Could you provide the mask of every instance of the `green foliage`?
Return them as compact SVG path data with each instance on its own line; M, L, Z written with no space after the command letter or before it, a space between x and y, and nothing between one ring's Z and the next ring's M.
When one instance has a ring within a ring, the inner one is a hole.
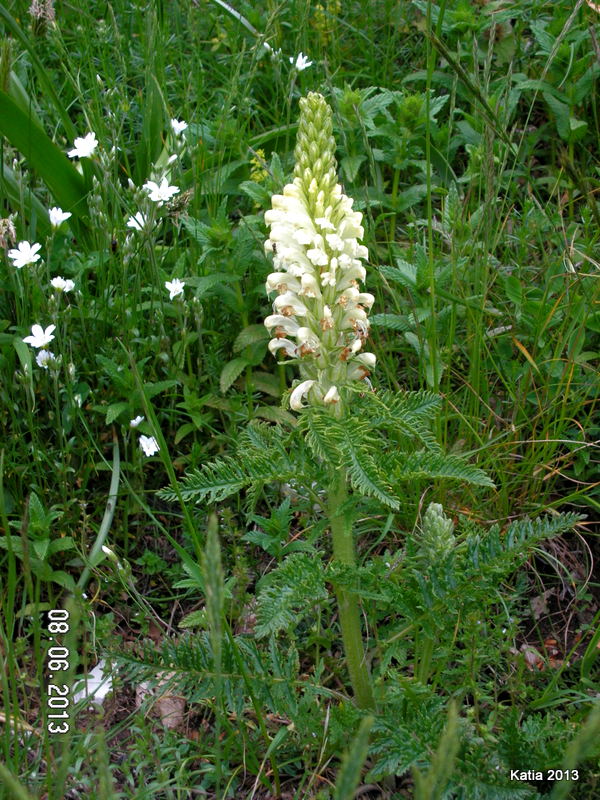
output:
M299 553L288 556L283 563L265 576L258 585L258 601L256 635L262 637L285 630L289 631L306 617L314 614L314 605L327 600L328 594L325 584L324 570L321 561L308 554Z
M599 787L594 681L598 662L597 587L580 582L598 553L585 528L555 510L600 509L597 481L599 312L598 73L593 9L565 1L516 3L266 3L231 11L218 3L55 3L55 23L35 20L25 0L0 5L0 132L4 132L0 173L0 581L0 797L132 796L140 792L170 800L195 791L221 797L294 796L327 800L374 780L380 793L441 794L456 800L552 796L595 797ZM279 405L293 370L267 353L263 211L290 177L298 99L310 88L327 93L334 109L340 179L365 219L369 289L375 296L369 345L378 358L371 391L353 398L354 420L291 414ZM132 567L129 584L103 562L93 566L83 620L68 647L85 664L116 648L133 682L174 671L173 686L188 698L187 732L203 746L133 710L133 690L122 686L101 720L105 738L77 725L67 743L46 736L43 718L46 652L42 610L59 607L80 578L105 521L115 553ZM343 588L357 601L379 704L368 747L362 714L349 699L330 593ZM349 471L353 490L340 515L353 523L359 566L332 562L326 518L328 462ZM581 767L577 784L506 783L509 765ZM56 369L44 370L22 338L37 324L55 324ZM165 464L179 476L200 545L182 525L174 493L153 491L165 483ZM565 647L559 667L528 668L523 647L541 652L549 635ZM554 593L551 612L532 623L530 605L534 570ZM170 633L187 625L201 631L140 652L151 621ZM17 270L5 253L22 240L41 243L41 261ZM74 139L91 129L100 143L94 157L77 164L65 156ZM159 208L141 185L167 174L180 193ZM426 507L437 500L454 539L430 528ZM205 541L205 505L218 504L220 539ZM114 439L122 455L120 486L107 498ZM162 452L146 460L138 436L159 436ZM48 209L57 203L74 216L52 229ZM75 280L75 290L59 294L49 284L57 274ZM164 284L176 276L185 282L184 294L171 301ZM302 49L314 64L300 73L287 60ZM555 552L559 551L560 579L539 569ZM139 211L150 219L143 232L126 224ZM412 763L391 789L379 782ZM180 138L170 128L171 117L189 122ZM458 709L456 738L452 741L451 701ZM210 550L212 572L199 569ZM229 634L245 617L244 633Z
M415 783L415 800L436 800L443 797L448 782L453 771L455 759L460 746L460 737L458 727L458 716L455 704L449 704L447 722L439 741L438 747L431 761L431 766L425 776L416 768L412 770Z
M254 422L239 439L238 452L235 456L225 456L190 473L180 484L181 497L187 502L196 502L206 500L212 503L217 502L243 489L251 489L253 493L257 492L263 485L297 478L297 471L283 445L279 429L270 427L264 423ZM159 496L172 501L178 498L172 489L162 489Z
M241 540L257 545L270 555L274 557L279 561L283 556L293 552L302 551L313 552L313 547L309 542L301 541L286 541L291 531L291 526L294 515L290 499L286 499L278 508L272 511L270 518L265 518L254 514L249 516L249 520L255 524L256 529L245 534Z
M360 780L360 773L367 755L369 733L374 721L373 717L367 716L362 720L358 731L349 749L345 755L336 782L334 796L334 800L344 800L354 795Z

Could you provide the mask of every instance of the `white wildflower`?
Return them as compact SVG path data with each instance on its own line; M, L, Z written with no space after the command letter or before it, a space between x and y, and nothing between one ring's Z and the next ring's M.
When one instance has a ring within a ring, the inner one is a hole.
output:
M50 282L53 288L61 292L68 292L73 290L75 286L74 280L69 279L65 279L60 276L55 276Z
M94 132L90 132L83 137L77 137L74 141L74 148L68 152L68 156L72 158L83 158L91 156L98 145L98 141Z
M12 260L15 267L19 269L27 265L35 263L41 258L38 252L41 248L41 244L37 243L31 244L27 241L22 241L17 244L17 248L9 250L7 255Z
M160 185L153 181L148 181L143 187L149 194L150 199L160 205L169 200L181 190L175 186L170 186L166 177L163 177Z
M39 367L46 369L57 361L55 354L48 350L43 349L38 352L36 358L36 362Z
M289 58L290 63L295 66L296 70L300 72L311 66L313 62L308 60L308 56L304 56L301 51L294 60L293 56Z
M171 126L173 131L176 136L180 136L188 127L187 122L175 119L171 119Z
M53 332L57 326L51 325L44 329L38 324L34 324L32 327L32 334L24 338L23 341L35 348L43 348L55 338Z
M52 228L58 228L61 224L72 216L71 212L64 212L61 208L57 207L53 207L49 209L49 217Z
M138 231L142 231L146 229L149 225L149 217L142 212L138 212L134 215L129 217L126 224L127 227Z
M169 291L170 299L172 300L176 297L183 294L185 285L185 282L175 277L172 281L165 282L165 288Z
M141 448L146 456L148 457L152 456L160 450L158 443L155 437L149 437L144 435L140 435L139 439L139 443Z

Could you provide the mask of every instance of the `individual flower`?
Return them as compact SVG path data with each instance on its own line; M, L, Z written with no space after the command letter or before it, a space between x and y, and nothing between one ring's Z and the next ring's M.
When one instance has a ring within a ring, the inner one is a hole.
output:
M176 119L171 119L171 126L176 136L180 136L188 127L188 125L185 121L181 121Z
M182 295L184 290L185 282L175 277L172 281L165 282L165 288L169 291L170 299L173 300L177 296Z
M36 358L36 362L39 367L46 369L51 365L57 361L55 354L48 350L43 349L38 352Z
M140 435L139 442L141 448L146 456L149 457L160 451L159 445L155 437L149 437L144 435Z
M77 137L74 141L74 148L68 152L68 156L72 158L85 158L91 156L98 145L98 141L94 132L90 132L83 137Z
M32 327L32 334L24 338L23 341L35 348L43 348L54 339L53 332L57 326L51 325L44 330L40 324L34 324Z
M50 280L52 286L59 291L64 292L68 292L74 289L75 285L74 281L70 279L65 279L60 276L58 276Z
M117 563L118 559L116 555L112 549L107 546L103 544L101 547L102 552L111 560Z
M148 191L150 199L160 205L169 200L180 191L178 187L169 185L166 177L163 177L160 185L152 181L149 181L142 187Z
M136 428L144 421L145 417L140 415L139 415L130 421L130 428Z
M351 384L356 381L366 382L376 360L374 354L362 351L369 336L368 312L374 301L374 296L359 289L359 281L364 281L367 272L360 261L368 257L367 248L358 243L364 233L361 214L352 210L352 199L344 195L337 180L331 109L320 94L311 93L300 101L301 113L295 152L296 162L293 182L285 186L282 194L272 196L272 209L265 213L265 220L271 231L264 250L273 254L275 272L269 275L266 282L267 293L278 292L272 304L274 313L264 320L273 337L269 344L270 353L299 362L301 380L291 391L290 406L294 411L305 407L302 400L334 408L338 414L349 399Z
M60 207L54 207L49 210L49 215L51 226L55 228L59 227L61 224L72 216L71 212L65 212Z
M19 269L27 265L37 262L40 258L38 252L41 248L41 244L37 243L31 244L27 241L22 241L17 244L17 248L9 250L7 255L13 262L15 267Z
M308 57L304 56L301 51L296 57L295 62L293 57L289 58L290 63L295 66L296 70L300 72L311 66L313 62L308 60Z
M290 396L290 407L294 410L299 410L304 407L302 403L302 398L305 396L315 383L315 380L306 380L295 386L295 387Z
M129 217L126 224L127 227L138 231L142 231L148 227L149 221L149 217L142 212L138 212L134 215Z

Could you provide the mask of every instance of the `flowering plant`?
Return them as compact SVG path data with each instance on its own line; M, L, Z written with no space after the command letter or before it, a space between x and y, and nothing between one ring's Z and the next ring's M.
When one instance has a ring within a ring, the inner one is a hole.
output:
M271 232L264 248L273 255L275 271L266 278L267 293L276 292L272 312L263 322L271 333L270 352L299 367L300 379L289 394L289 406L301 416L291 430L254 421L239 435L236 453L220 458L188 474L176 490L164 489L159 494L167 500L219 502L245 488L251 501L265 485L293 485L314 498L313 510L324 510L328 518L334 560L331 566L347 576L357 569L353 525L362 498L369 497L395 512L406 502L401 487L406 482L435 478L456 479L486 486L494 485L483 472L458 455L445 456L429 428L440 399L430 392L374 392L368 378L376 360L374 354L364 350L369 331L368 312L375 299L359 287L366 277L367 248L359 242L364 233L361 214L352 210L352 200L344 194L337 180L331 109L321 95L312 93L302 99L293 181L272 198L272 208L264 215ZM326 593L323 567L304 554L287 555L279 574L289 582L273 603L268 588L258 601L258 632L266 636L285 627L287 617L277 610L295 596L306 607ZM362 638L359 596L348 584L334 579L339 621L350 680L357 706L371 709L377 706ZM427 518L424 552L451 546L450 530L438 507ZM307 594L303 594L301 574L314 571Z

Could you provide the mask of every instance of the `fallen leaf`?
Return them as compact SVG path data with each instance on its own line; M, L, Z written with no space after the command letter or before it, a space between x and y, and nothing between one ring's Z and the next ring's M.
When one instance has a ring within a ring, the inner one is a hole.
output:
M186 702L185 698L170 691L166 686L175 674L162 672L158 683L153 686L148 682L142 682L136 688L136 708L140 708L146 700L151 699L151 707L157 711L163 725L166 729L183 731L184 725L184 718L186 707Z

